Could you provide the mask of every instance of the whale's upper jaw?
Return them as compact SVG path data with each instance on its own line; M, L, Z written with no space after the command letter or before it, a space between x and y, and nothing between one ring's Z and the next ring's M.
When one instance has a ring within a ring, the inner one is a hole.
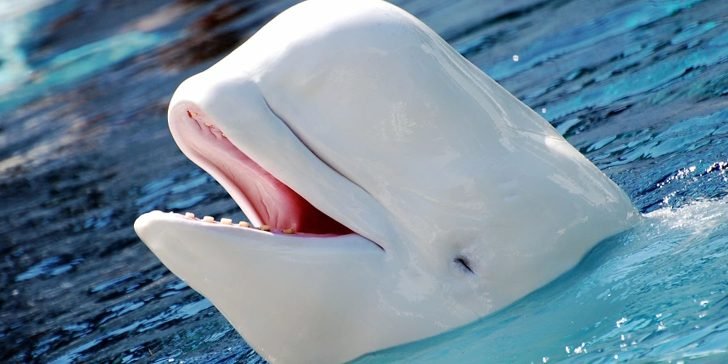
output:
M178 106L183 111L175 111L170 119L170 129L178 144L188 157L213 176L230 194L253 224L268 230L290 234L339 235L351 233L349 229L314 207L304 198L267 171L231 142L225 134L226 130L216 124L214 120L197 106L191 103L183 103ZM255 133L253 129L247 133Z
M221 220L199 219L205 213L178 215L186 219L168 220L164 222L193 222L234 226L235 230L226 230L233 235L240 229L259 229L276 236L284 234L303 239L324 238L332 242L334 237L355 234L365 237L371 245L382 250L395 235L386 219L386 214L371 196L354 182L340 174L306 146L275 113L259 93L255 84L246 82L234 86L233 90L225 88L225 83L216 84L207 80L204 85L199 84L201 76L212 77L216 76L201 74L186 81L179 87L170 105L169 118L170 131L183 153L220 183L239 206L251 224ZM247 105L251 115L241 123L231 122L229 116L247 109L239 104ZM157 215L144 217L144 231L153 231ZM234 106L225 102L232 95ZM251 156L261 159L268 169ZM249 235L244 233L246 239L261 235ZM297 191L310 192L305 197ZM140 231L140 236L146 241L144 232Z
M297 238L305 239L309 242L335 241L337 237L355 233L341 223L316 208L312 204L257 163L228 139L225 129L217 124L211 115L204 112L198 104L188 101L183 101L171 107L169 122L171 132L180 149L193 161L215 178L226 190L237 203L251 223L243 221L237 222L224 218L218 221L211 217L193 213L161 215L157 212L145 215L135 225L138 233L147 241L161 240L149 237L157 230L164 230L159 224L171 225L180 224L190 227L194 226L208 228L215 225L221 226L226 233L235 234L242 240L262 240L274 242L282 235L286 235L286 241ZM372 242L376 247L383 249L378 243ZM308 156L309 160L316 161L315 157ZM356 190L356 185L346 186ZM273 122L284 123L278 119ZM292 142L299 142L293 137ZM335 200L337 196L330 196Z
M267 101L253 75L245 75L247 71L238 69L230 70L215 67L188 79L179 86L170 103L168 119L170 130L178 146L187 157L215 178L226 190L243 211L254 227L262 227L275 233L284 233L303 238L318 236L339 236L354 233L367 239L376 247L385 251L398 236L389 214L377 200L360 186L331 166L325 158L311 150L297 135L286 121L281 119ZM234 71L245 76L229 80L230 73Z

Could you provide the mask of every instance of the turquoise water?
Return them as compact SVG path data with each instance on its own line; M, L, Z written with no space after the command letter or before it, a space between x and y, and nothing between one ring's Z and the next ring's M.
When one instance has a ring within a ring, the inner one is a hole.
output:
M77 1L73 0L0 0L0 286L5 294L0 298L0 362L112 362L195 363L262 362L211 304L170 273L137 238L131 227L136 216L151 209L204 211L211 215L244 218L226 191L179 153L166 128L166 105L179 82L215 62L294 1L178 0ZM661 1L520 0L402 0L396 2L426 22L471 61L538 112L625 191L646 218L637 228L601 243L573 271L496 314L443 335L365 356L359 362L655 362L728 362L728 98L728 2L717 0Z
M418 362L423 363L542 362L594 362L638 361L651 362L701 359L716 363L728 361L728 226L728 199L695 202L677 209L664 208L647 214L643 222L634 229L602 242L573 270L552 283L503 310L478 322L433 338L366 356L356 363Z

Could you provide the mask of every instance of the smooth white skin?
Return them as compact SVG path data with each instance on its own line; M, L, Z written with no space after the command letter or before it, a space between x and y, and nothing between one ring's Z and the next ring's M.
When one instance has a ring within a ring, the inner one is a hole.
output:
M573 267L600 240L631 227L639 217L624 193L535 113L456 52L424 24L402 10L385 2L366 0L346 2L321 0L300 3L278 16L244 44L208 70L186 80L175 93L170 106L170 124L192 110L213 121L237 147L320 210L359 234L325 238L304 238L189 220L177 214L154 212L143 215L134 223L137 233L169 269L211 300L256 351L271 362L342 362L368 352L427 337L470 322L512 303ZM453 260L460 256L467 257L472 273ZM253 223L261 223L253 212L245 210Z

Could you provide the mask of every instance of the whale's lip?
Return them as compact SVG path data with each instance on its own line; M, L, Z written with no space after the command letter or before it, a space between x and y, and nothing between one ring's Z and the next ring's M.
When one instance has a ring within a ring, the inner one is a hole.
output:
M377 244L358 234L353 233L340 235L328 234L287 233L282 231L263 230L249 225L244 220L242 225L225 219L216 221L208 217L199 218L188 213L184 214L154 210L141 215L134 221L134 229L150 249L161 258L177 257L180 249L185 251L191 247L184 242L191 241L196 245L200 244L208 249L221 249L225 245L245 249L247 254L266 251L284 255L289 254L296 256L308 256L319 254L327 255L333 252L358 254L362 253L379 255L385 252ZM181 235L190 239L180 241Z
M220 219L221 224L245 228L252 228L275 233L293 234L298 237L329 237L352 234L352 230L316 208L312 204L257 163L242 150L237 147L226 137L225 132L212 118L194 105L184 103L182 117L170 118L170 129L179 146L190 159L216 179L231 196L251 222L250 226L244 222L234 223L228 219ZM199 221L217 223L213 217L206 216ZM192 213L188 213L184 216L189 219L200 219Z
M141 231L146 225L161 221L179 224L190 224L194 226L216 229L228 229L224 231L227 231L240 234L249 237L264 237L268 238L275 237L325 239L338 238L343 236L358 235L354 233L344 234L333 234L296 232L271 228L267 225L255 226L244 220L238 221L234 221L228 218L223 218L216 220L211 216L198 216L190 212L183 213L169 212L165 212L158 210L154 210L140 216L135 222L135 229Z

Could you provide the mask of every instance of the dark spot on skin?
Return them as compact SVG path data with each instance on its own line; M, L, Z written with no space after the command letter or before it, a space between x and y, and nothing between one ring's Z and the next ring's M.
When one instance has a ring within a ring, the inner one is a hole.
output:
M460 255L461 256L457 256L454 260L454 262L461 266L464 270L470 273L474 273L470 265L470 262L468 258L464 256Z

